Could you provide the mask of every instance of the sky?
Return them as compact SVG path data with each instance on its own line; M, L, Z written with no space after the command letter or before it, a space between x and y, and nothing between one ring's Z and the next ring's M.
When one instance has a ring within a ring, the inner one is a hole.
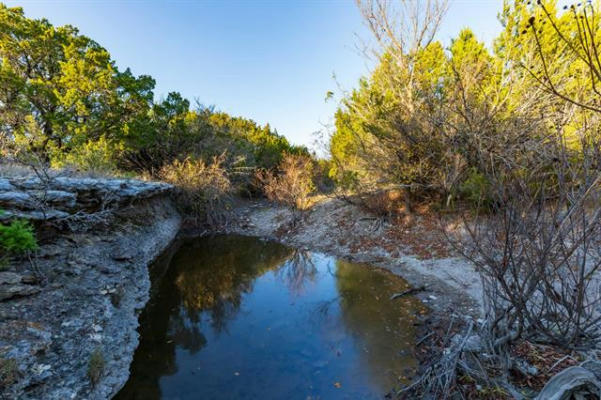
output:
M6 5L23 7L27 16L33 18L46 18L55 25L71 24L106 48L120 69L130 68L134 74L149 74L156 80L155 98L160 99L172 91L178 91L193 103L197 101L233 115L250 118L262 125L268 123L293 143L312 146L316 137L314 133L330 126L341 94L353 88L361 76L369 73L369 64L357 49L358 37L370 39L354 0L207 0L201 1L119 0L23 0L19 1L3 0ZM502 0L451 0L451 6L438 36L445 44L463 28L469 26L479 38L489 44L501 28L496 16L501 8ZM328 90L339 94L334 100L324 101Z

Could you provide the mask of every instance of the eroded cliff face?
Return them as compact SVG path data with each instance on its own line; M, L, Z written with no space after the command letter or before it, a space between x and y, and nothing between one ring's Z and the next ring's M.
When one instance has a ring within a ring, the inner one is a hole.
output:
M181 220L169 196L172 190L171 185L130 180L60 178L45 181L35 178L0 178L0 209L7 211L1 218L20 216L29 218L35 225L42 245L33 260L15 260L0 275L0 368L1 383L0 398L41 399L110 399L126 382L132 357L138 342L138 314L148 300L150 287L148 266L172 242L180 228Z

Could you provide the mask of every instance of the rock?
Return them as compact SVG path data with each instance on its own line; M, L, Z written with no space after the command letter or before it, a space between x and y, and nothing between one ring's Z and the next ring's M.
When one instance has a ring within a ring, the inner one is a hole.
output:
M0 179L0 191L12 191L16 188L7 180L9 179L1 178Z
M57 210L35 211L28 211L10 210L1 215L0 216L0 220L7 219L15 219L13 218L25 219L35 221L50 221L56 219L68 217L70 214L66 212Z
M4 191L0 193L0 206L6 209L14 208L23 209L31 209L35 207L34 199L28 194L24 192L16 191Z
M77 198L76 194L69 192L58 190L47 190L49 191L35 193L39 199L42 199L48 205L54 208L62 209L66 209L68 210L74 208L76 205Z
M138 316L149 297L150 287L149 265L174 238L180 228L181 220L169 194L172 186L166 184L119 179L56 178L47 183L35 178L11 178L7 183L2 179L0 193L12 202L10 207L0 206L6 212L0 219L17 217L34 219L36 230L47 236L52 243L41 241L37 267L46 272L43 286L28 273L0 272L0 354L15 360L21 373L19 380L10 386L0 388L0 398L61 400L66 398L109 399L125 384L129 373L129 366L138 343ZM86 371L90 353L101 346L107 365L101 380L92 388ZM34 203L32 208L23 208L29 198ZM29 271L29 264L25 263L19 271ZM42 202L48 207L43 210L38 208Z
M0 301L7 300L16 297L20 297L29 296L40 292L40 288L36 286L20 284L13 284L9 285L5 284L0 286Z
M22 277L20 274L12 272L4 271L5 272L0 272L0 285L12 285L21 283L22 279Z
M566 400L580 396L587 398L592 395L596 398L601 398L601 381L599 381L593 372L581 366L574 366L565 369L551 378L536 398L538 400Z
M25 284L35 284L39 283L40 279L34 275L32 274L26 274L21 277L21 282Z
M601 382L601 362L594 360L588 360L583 362L580 366L591 371Z
M132 249L125 249L125 250L117 252L116 253L112 255L113 260L118 261L130 261L136 257L136 252Z

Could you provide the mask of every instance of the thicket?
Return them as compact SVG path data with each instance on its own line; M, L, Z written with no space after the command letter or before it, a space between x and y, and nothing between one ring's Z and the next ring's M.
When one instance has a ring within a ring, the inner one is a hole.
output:
M243 192L253 190L254 172L258 169L274 169L280 162L284 154L308 154L306 148L292 145L268 125L260 126L251 120L232 116L201 105L193 106L177 92L169 93L165 99L155 100L153 91L156 82L148 75L135 76L129 69L119 70L106 49L71 26L54 27L46 19L27 19L21 8L10 8L0 3L0 154L39 167L72 168L78 170L145 175L155 178L174 179L175 183L197 179L191 175L207 173L205 167L212 164L214 157L219 157L219 165L235 190ZM188 178L182 178L183 173L191 174Z
M584 122L589 130L599 129L590 113L600 107L596 102L599 77L592 73L586 64L598 62L595 48L590 61L574 48L590 47L591 43L579 43L579 30L592 29L598 35L598 18L585 18L591 26L580 26L575 22L584 18L585 9L598 7L598 2L584 2L569 9L559 10L555 1L503 1L499 16L503 30L489 49L467 27L445 47L435 36L448 4L443 1L427 1L410 22L407 15L392 14L392 1L358 1L367 26L371 29L377 46L365 50L367 54L376 54L376 66L371 74L360 81L359 86L346 96L335 116L335 131L329 143L332 160L330 175L339 185L359 191L368 191L385 186L405 189L417 200L437 200L448 206L459 199L474 204L490 202L491 183L487 177L489 170L505 162L514 162L516 169L527 170L540 163L539 148L524 149L525 138L539 138L539 144L544 144L551 132L561 132L570 149L577 150ZM414 2L402 1L400 7L408 7ZM578 104L583 105L577 110L568 108ZM489 159L483 160L482 148Z
M460 382L471 382L504 398L522 396L512 383L515 376L529 376L512 351L519 341L550 344L565 351L592 350L601 340L599 308L601 301L598 278L601 268L599 241L601 214L601 45L600 1L579 2L559 10L556 0L504 1L500 16L503 29L490 50L465 28L446 48L434 39L448 5L444 0L428 2L367 0L357 2L376 41L377 68L346 98L336 115L336 131L329 142L334 165L330 172L338 183L362 192L384 187L401 188L417 199L450 205L459 200L473 205L464 215L461 231L448 233L450 239L479 272L484 286L484 319L478 326L470 325L404 393L409 398L431 395L435 398L471 397L474 387ZM478 341L478 350L466 350L466 342Z

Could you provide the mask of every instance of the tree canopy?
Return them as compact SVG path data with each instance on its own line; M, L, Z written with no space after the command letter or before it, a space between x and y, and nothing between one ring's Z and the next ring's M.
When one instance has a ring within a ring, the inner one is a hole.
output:
M152 173L173 160L190 156L207 159L225 152L231 164L248 167L273 167L279 162L284 152L307 153L306 149L289 145L287 140L268 125L260 126L251 120L233 116L205 107L191 108L189 101L176 92L169 93L165 99L157 101L154 97L155 80L147 75L136 76L128 69L120 71L106 49L70 25L55 27L45 19L30 19L25 16L22 8L10 8L0 3L0 136L11 148L35 153L54 166L99 167Z

